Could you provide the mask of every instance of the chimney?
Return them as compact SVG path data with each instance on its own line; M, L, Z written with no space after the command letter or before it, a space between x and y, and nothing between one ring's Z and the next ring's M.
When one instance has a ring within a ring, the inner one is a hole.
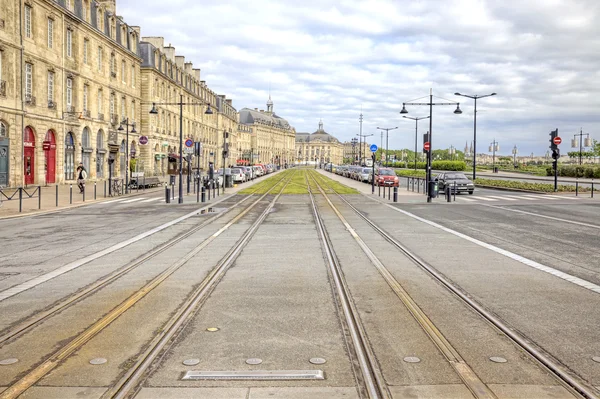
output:
M226 99L226 101L230 106L232 104L232 100L230 99Z
M110 13L116 14L116 0L98 0L98 4L99 2L106 10L112 12Z
M195 78L199 81L200 81L200 75L201 69L193 69Z
M175 60L176 64L180 69L184 69L185 59L185 57L183 56L175 56Z
M140 37L141 29L139 26L131 26L130 28L135 32L138 37Z
M163 50L166 56L169 61L174 61L175 55L175 48L173 47L169 44L169 46L163 48Z
M151 44L160 51L163 51L164 42L164 38L162 37L142 37L141 40L143 42L147 42Z
M192 62L188 62L186 63L185 64L185 72L190 75L193 75L193 66Z

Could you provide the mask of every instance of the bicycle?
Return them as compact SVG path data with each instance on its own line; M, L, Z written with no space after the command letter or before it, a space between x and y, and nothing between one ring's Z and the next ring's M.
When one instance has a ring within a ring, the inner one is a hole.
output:
M111 184L111 196L120 196L122 193L122 189L123 185L122 180L118 179L114 179Z

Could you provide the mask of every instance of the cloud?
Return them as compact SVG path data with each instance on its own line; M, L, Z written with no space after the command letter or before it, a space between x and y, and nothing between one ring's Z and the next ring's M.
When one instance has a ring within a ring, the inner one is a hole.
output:
M288 119L298 132L315 130L321 117L327 130L341 140L349 140L358 133L361 109L364 116L363 132L380 136L377 126L400 127L390 134L390 148L413 148L414 122L401 118L399 112L403 102L428 95L431 87L436 97L461 102L462 116L453 115L454 106L433 106L434 147L462 147L473 138L473 100L453 96L456 91L471 94L499 93L494 97L478 101L478 148L485 150L494 137L506 153L516 144L522 153L544 154L548 146L548 132L558 127L565 143L581 126L599 140L600 72L600 25L595 23L600 15L600 3L589 0L506 1L480 0L456 0L450 4L434 0L424 0L416 2L394 1L307 0L299 2L256 0L252 2L232 0L225 3L184 0L147 0L142 6L135 0L122 0L117 4L118 12L128 23L141 26L142 36L162 36L176 48L176 52L202 69L202 77L214 91L232 98L235 108L265 108L270 85L276 113ZM429 106L410 106L410 116L428 116ZM421 121L419 130L424 132L428 124Z

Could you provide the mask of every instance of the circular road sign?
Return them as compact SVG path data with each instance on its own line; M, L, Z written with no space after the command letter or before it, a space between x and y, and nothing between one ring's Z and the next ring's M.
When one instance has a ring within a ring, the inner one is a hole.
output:
M194 141L193 140L188 138L187 140L186 138L185 145L187 147L192 147L194 145Z
M148 137L146 136L140 136L139 139L139 143L142 145L144 145L148 143Z
M423 146L423 148L425 151L429 151L430 149L430 144L429 142L425 142Z
M553 143L556 145L560 145L562 143L562 139L558 136L553 139Z
M370 151L372 152L376 152L378 149L378 148L376 144L372 144L370 147Z

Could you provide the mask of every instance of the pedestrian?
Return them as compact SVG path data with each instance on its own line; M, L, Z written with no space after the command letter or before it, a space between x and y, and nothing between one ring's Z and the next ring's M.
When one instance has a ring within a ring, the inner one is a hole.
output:
M77 168L77 180L78 186L80 190L80 193L84 193L85 187L85 180L87 177L87 173L82 163L80 162L78 167Z

